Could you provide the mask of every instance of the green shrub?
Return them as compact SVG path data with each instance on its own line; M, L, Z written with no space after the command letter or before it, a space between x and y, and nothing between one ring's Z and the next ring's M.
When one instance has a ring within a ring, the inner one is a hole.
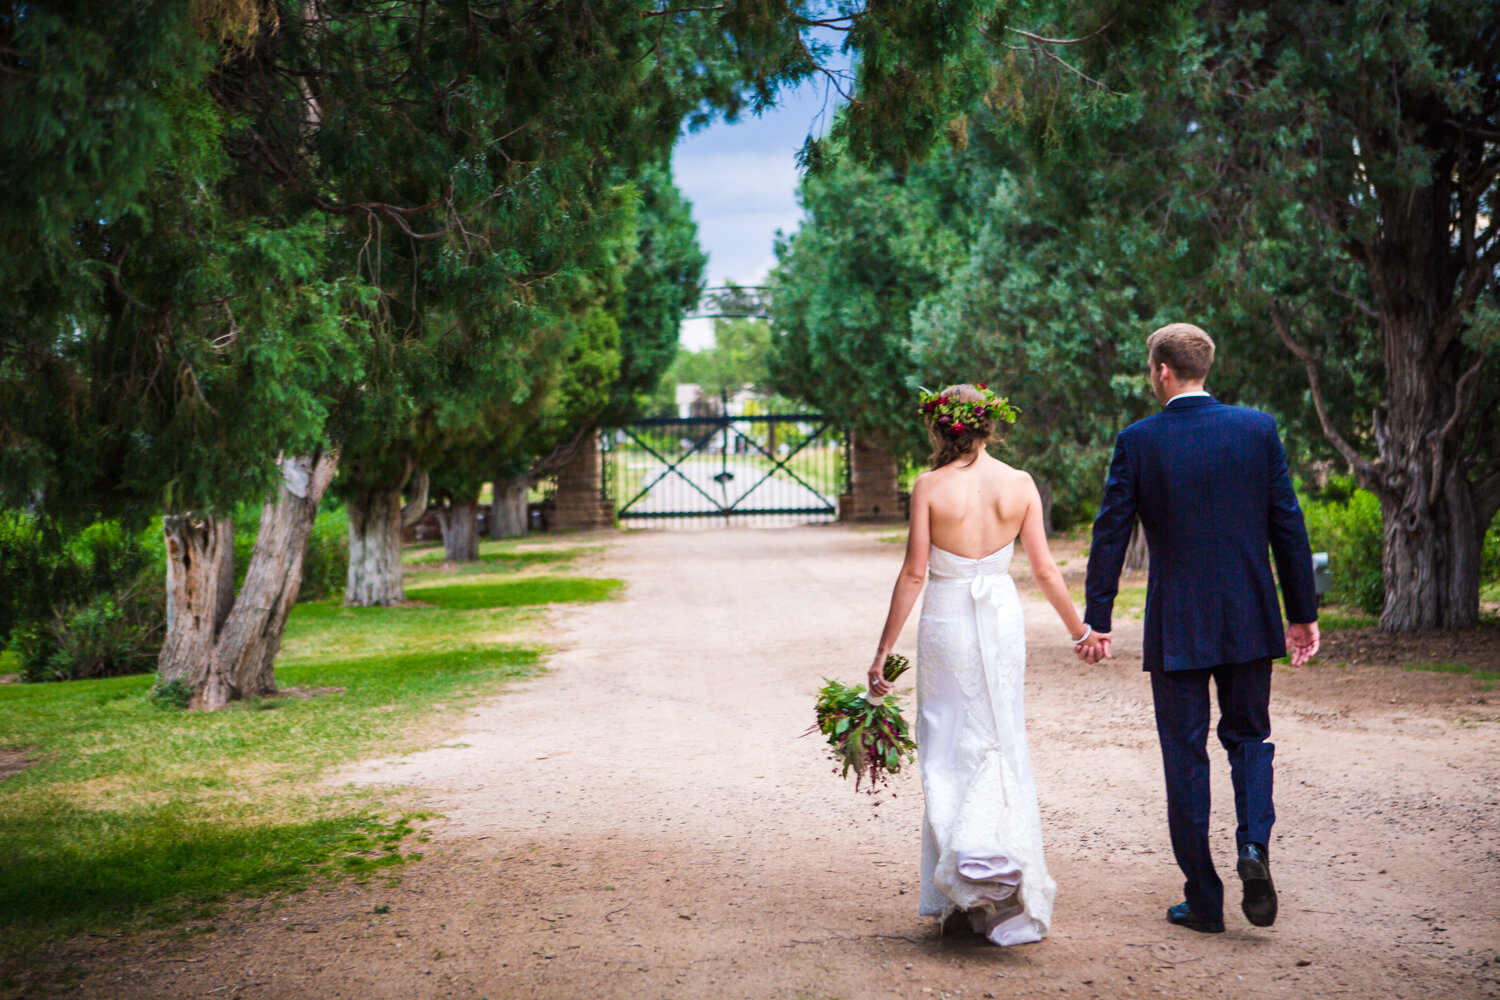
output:
M192 688L179 678L164 682L159 675L145 697L158 708L165 710L185 710L190 702L193 694Z
M29 682L78 679L150 672L156 665L164 630L164 595L159 573L145 572L119 592L100 592L81 602L60 607L47 617L28 622L16 629L11 645L20 659L22 679Z
M7 639L26 681L59 680L145 672L154 668L163 634L165 601L160 533L155 527L134 533L116 522L97 522L69 536L26 513L0 511L0 639Z
M304 560L302 578L298 601L321 601L342 593L346 585L348 570L348 520L346 511L342 506L335 509L320 511L310 534Z
M1339 604L1355 607L1370 615L1378 615L1383 608L1384 594L1382 571L1383 535L1380 507L1375 494L1353 487L1344 477L1335 477L1320 498L1304 503L1304 511L1313 551L1328 551L1332 578L1331 600Z
M1497 516L1489 527L1483 542L1481 568L1481 579L1484 584L1500 584L1500 516Z
M7 642L18 627L50 615L54 599L75 600L85 595L87 590L85 567L73 558L60 531L23 512L12 510L0 511L0 643Z

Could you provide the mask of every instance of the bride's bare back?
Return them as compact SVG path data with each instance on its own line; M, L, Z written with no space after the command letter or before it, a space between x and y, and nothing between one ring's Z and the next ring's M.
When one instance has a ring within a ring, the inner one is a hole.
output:
M1037 491L1030 476L1013 468L981 451L972 463L954 462L923 474L918 489L926 503L930 543L956 555L977 559L993 554L1018 537Z
M974 451L972 461L962 458L920 475L912 489L909 533L905 558L892 595L892 602L869 675L871 692L882 696L891 689L880 673L885 655L891 651L925 581L931 545L961 557L981 560L1019 539L1027 554L1033 577L1073 638L1084 634L1083 625L1047 545L1039 493L1031 476L993 458L980 447Z

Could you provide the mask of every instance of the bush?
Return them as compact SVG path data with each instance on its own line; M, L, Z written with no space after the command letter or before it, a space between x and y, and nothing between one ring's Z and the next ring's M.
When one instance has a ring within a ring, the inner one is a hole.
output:
M134 534L115 522L100 522L66 538L58 529L20 512L0 512L0 628L19 658L23 678L28 681L57 680L144 672L153 670L162 639L165 603L159 533L154 528Z
M151 672L156 666L164 629L164 615L159 599L139 600L134 593L125 593L123 601L108 592L99 594L80 605L69 605L57 611L50 620L33 621L18 628L12 644L20 658L22 679L29 682L77 679ZM146 584L143 577L136 586Z
M1384 592L1382 571L1383 533L1379 502L1373 493L1355 487L1344 477L1334 477L1320 499L1308 501L1303 506L1313 551L1325 551L1329 554L1332 583L1331 600L1338 604L1357 607L1366 614L1378 615L1383 608Z
M1482 583L1487 585L1500 583L1500 515L1490 525L1483 543L1481 569L1481 575Z
M349 556L347 511L342 507L330 510L320 510L310 535L304 560L302 580L298 596L298 601L320 601L342 593L347 581Z

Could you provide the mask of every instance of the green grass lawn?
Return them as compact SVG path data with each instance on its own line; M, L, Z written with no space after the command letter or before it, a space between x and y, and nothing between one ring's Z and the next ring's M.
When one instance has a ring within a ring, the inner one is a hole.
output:
M64 936L201 915L225 895L292 889L331 872L373 873L401 861L417 820L400 798L370 789L334 789L321 781L333 767L360 758L423 746L424 725L541 668L542 649L517 639L535 628L543 604L606 599L619 591L619 581L555 574L531 576L492 564L489 574L423 574L411 580L409 598L426 606L348 609L329 602L295 607L276 672L283 695L209 714L160 709L146 698L151 676L30 685L0 684L0 749L20 751L36 765L0 783L0 961L16 960L40 942ZM552 568L577 558L579 550L554 550L531 561Z
M1409 670L1455 674L1472 676L1481 682L1482 688L1489 689L1496 682L1500 682L1500 670L1488 670L1459 663L1437 662L1426 663L1420 662L1403 664L1404 669Z
M1378 617L1366 615L1357 608L1349 608L1336 605L1321 607L1318 612L1319 631L1329 631L1373 627L1378 624Z
M403 551L403 562L410 572L433 570L498 572L522 570L536 565L555 564L560 568L568 566L582 558L602 552L602 546L571 546L555 545L539 548L534 541L508 540L493 541L484 540L479 543L479 562L465 565L444 564L444 547L440 544L425 543L408 547Z

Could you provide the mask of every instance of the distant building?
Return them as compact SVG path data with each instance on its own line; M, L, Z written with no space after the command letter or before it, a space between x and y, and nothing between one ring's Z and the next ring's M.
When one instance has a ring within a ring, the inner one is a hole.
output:
M680 418L719 416L723 410L723 401L718 394L711 393L705 394L701 385L694 383L677 383L675 400L677 413ZM743 415L756 412L756 402L766 397L747 386L731 394L728 399L728 412L733 415Z

